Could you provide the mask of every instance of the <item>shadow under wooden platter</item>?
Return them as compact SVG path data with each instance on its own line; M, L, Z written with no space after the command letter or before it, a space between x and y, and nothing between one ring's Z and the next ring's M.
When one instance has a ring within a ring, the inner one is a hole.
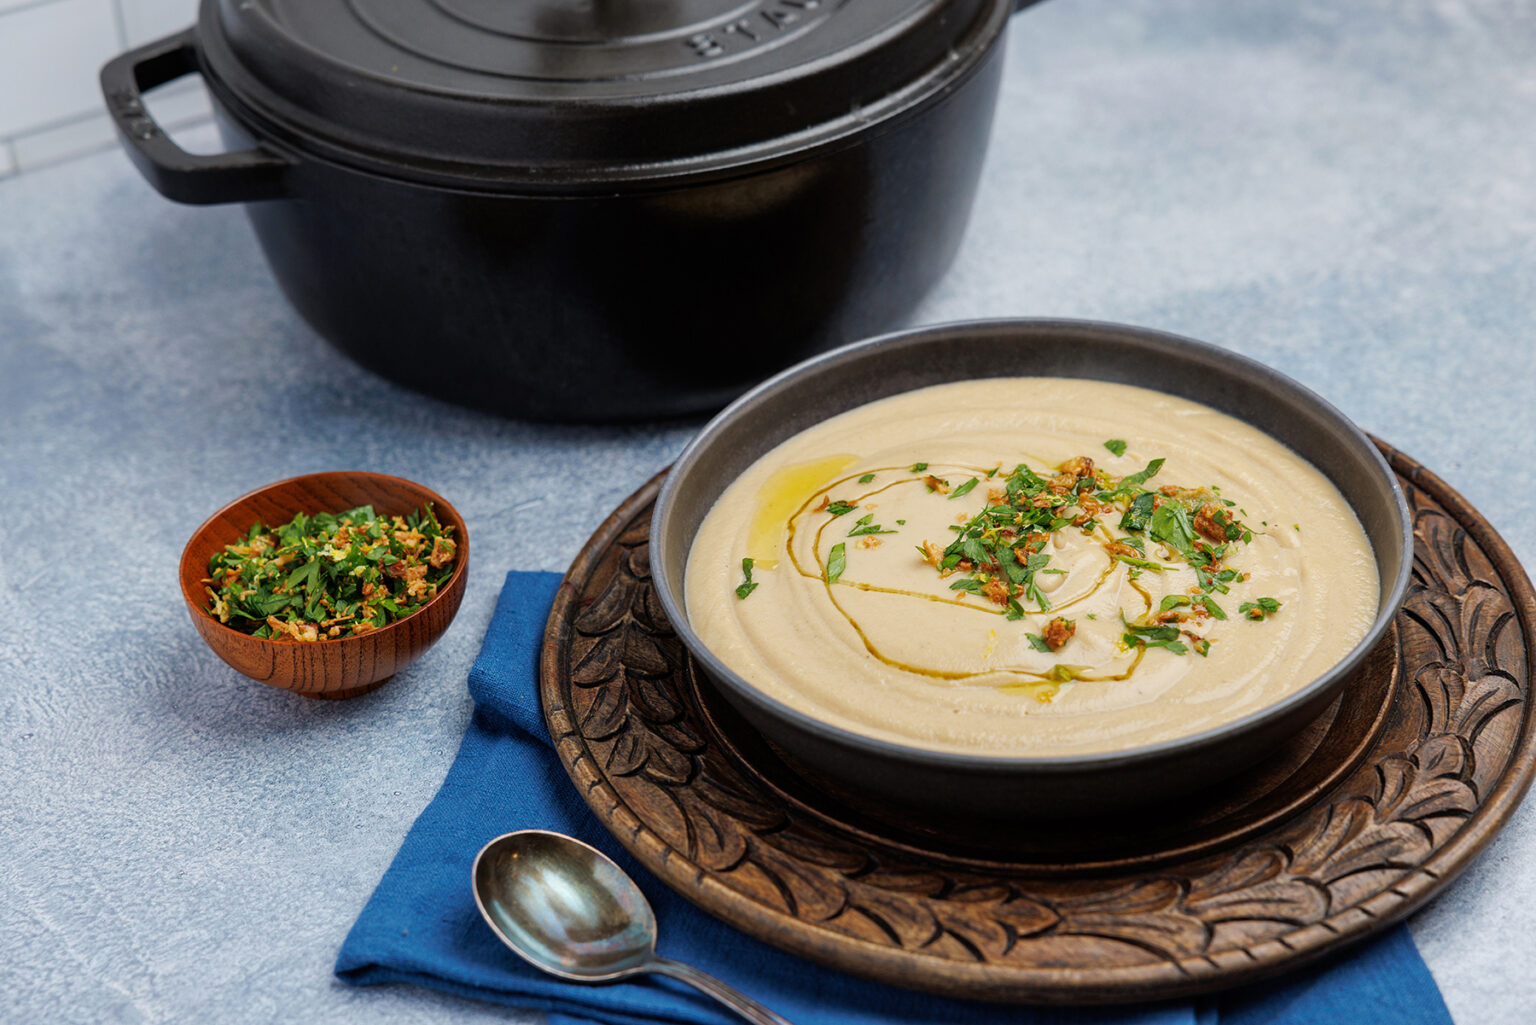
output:
M1280 973L1372 933L1421 906L1482 849L1512 813L1536 771L1536 705L1529 700L1530 657L1536 634L1536 593L1512 553L1482 517L1431 472L1382 443L1414 513L1415 555L1412 584L1392 631L1325 715L1259 767L1184 802L1107 822L1041 823L1029 830L997 823L919 821L838 793L834 782L799 777L716 696L668 625L650 585L647 540L660 475L625 502L588 542L561 585L547 628L539 675L546 720L566 770L598 818L641 863L697 905L762 940L818 962L900 986L971 999L1056 1003L1091 1003L1168 998L1211 991Z

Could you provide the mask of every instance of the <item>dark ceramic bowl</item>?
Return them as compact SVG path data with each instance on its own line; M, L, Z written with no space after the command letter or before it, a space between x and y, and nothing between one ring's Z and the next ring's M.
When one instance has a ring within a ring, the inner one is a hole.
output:
M1413 547L1409 509L1389 467L1369 438L1325 400L1274 370L1218 347L1162 332L1108 323L1014 319L950 324L891 334L836 350L786 370L740 398L710 422L679 457L658 498L650 535L655 588L673 626L725 699L800 770L890 807L1000 818L1087 813L1173 797L1215 783L1255 763L1320 715L1338 697L1356 666L1383 638L1407 588ZM1381 582L1380 604L1369 632L1340 663L1278 703L1229 724L1174 741L1111 753L1052 757L973 755L930 751L860 734L817 720L762 693L725 665L701 641L688 623L682 593L685 562L700 523L724 489L762 455L789 437L841 412L882 398L939 383L1010 375L1084 378L1138 385L1198 401L1254 425L1291 447L1330 479L1355 511L1372 545Z

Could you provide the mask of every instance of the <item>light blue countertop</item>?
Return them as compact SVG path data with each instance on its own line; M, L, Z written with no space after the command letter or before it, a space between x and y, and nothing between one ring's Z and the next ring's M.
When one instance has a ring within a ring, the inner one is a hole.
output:
M14 1022L329 1021L426 1022L508 1020L506 1012L410 988L349 989L329 974L337 946L452 759L471 709L464 683L506 569L562 569L609 510L677 453L695 426L537 427L460 410L386 385L323 345L280 298L240 209L179 207L157 197L116 151L0 183L0 840L0 1018ZM975 216L959 260L913 323L999 315L1055 315L1127 321L1211 340L1286 371L1443 476L1487 516L1528 566L1536 563L1536 17L1524 0L1054 0L1016 19L996 131ZM176 558L195 525L230 498L283 476L329 468L370 468L425 482L456 502L474 537L474 567L461 614L440 645L378 693L346 703L312 702L247 682L216 659L191 630L176 586ZM1536 805L1527 805L1458 883L1412 921L1414 934L1458 1022L1525 1022L1536 1001Z

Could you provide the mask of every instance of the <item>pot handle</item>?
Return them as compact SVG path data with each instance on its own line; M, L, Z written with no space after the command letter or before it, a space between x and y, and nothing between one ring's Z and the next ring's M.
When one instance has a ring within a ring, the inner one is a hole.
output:
M1018 13L1022 11L1026 8L1035 5L1043 0L1016 0L1013 13Z
M100 81L106 104L132 162L155 189L169 199L186 204L212 204L272 199L286 196L285 174L291 162L262 148L224 154L204 155L188 153L169 138L147 111L142 101L142 92L199 70L194 29L188 29L120 55L107 63L101 70Z

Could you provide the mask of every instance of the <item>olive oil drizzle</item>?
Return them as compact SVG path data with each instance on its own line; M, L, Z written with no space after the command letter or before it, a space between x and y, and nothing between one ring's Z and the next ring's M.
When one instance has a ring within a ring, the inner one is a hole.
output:
M777 536L785 510L794 515L794 504L803 494L856 463L860 458L852 454L837 454L806 463L784 467L772 474L761 489L758 500L759 505L750 523L745 555L754 559L756 567L767 571L776 567L778 561L773 543Z
M849 474L820 488L802 503L789 518L786 524L785 550L796 570L803 577L819 579L825 579L825 565L819 562L819 543L822 531L841 517L834 517L821 524L813 541L813 552L818 555L818 572L811 572L806 569L794 551L794 542L797 534L799 520L811 510L812 503L822 496L826 496L839 486L862 475ZM875 489L857 497L854 504L860 504L873 497L901 484L918 481L923 478L905 478ZM881 469L868 472L880 473Z
M821 554L821 544L824 531L842 518L834 515L818 526L810 547L818 568L813 573L804 566L794 549L800 519L812 509L813 504L839 487L868 473L905 472L904 467L881 467L846 476L828 483L811 495L791 516L786 524L785 552L802 578L821 580L829 602L853 629L868 653L882 663L905 672L934 679L960 681L1000 675L1022 677L1027 681L998 685L1005 688L1027 688L1042 700L1049 700L1061 687L1060 666L1043 672L1020 667L997 667L979 671L950 671L907 663L889 656L875 645L859 622L838 600L829 581L826 563ZM999 616L1005 615L1005 610L916 591L882 586L843 578L836 582L860 591L897 595ZM1119 682L1130 678L1145 656L1145 649L1138 649L1131 663L1121 674L1093 676L1072 671L1070 680L1086 682ZM1087 593L1052 608L1054 614L1088 599L1104 585L1117 564L1111 556L1105 569ZM926 482L925 474L901 478L848 500L854 505L861 505L871 498L900 485ZM958 470L979 475L987 474L987 468L956 466ZM1049 694L1037 690L1042 683L1049 687Z
M1127 584L1141 596L1145 605L1144 615L1150 614L1153 606L1153 602L1152 595L1138 583L1136 579L1128 575Z
M783 522L784 550L800 577L820 580L828 601L859 637L867 652L881 663L925 678L958 681L985 677L1019 677L1018 681L996 685L1007 691L1029 691L1041 700L1050 700L1062 685L1071 682L1126 681L1141 665L1149 646L1166 646L1179 655L1188 651L1183 644L1175 644L1179 631L1194 639L1199 654L1205 655L1211 643L1207 639L1163 625L1165 618L1147 624L1126 621L1123 611L1119 614L1127 629L1120 650L1134 650L1134 657L1122 673L1089 675L1088 667L1058 664L1043 672L1009 665L979 671L955 671L915 665L885 655L833 592L834 582L862 591L944 604L1004 617L1012 621L1028 616L1058 615L1099 593L1122 560L1131 563L1125 580L1145 603L1142 618L1152 619L1154 602L1152 593L1138 582L1142 569L1161 570L1162 566L1116 553L1125 545L1096 520L1100 510L1118 508L1122 511L1121 529L1139 533L1149 542L1156 541L1155 555L1172 564L1176 555L1196 570L1199 588L1190 589L1194 599L1186 598L1183 605L1202 602L1202 594L1227 593L1226 580L1247 579L1220 566L1230 542L1239 539L1246 545L1253 532L1208 502L1199 507L1199 515L1191 525L1194 506L1179 504L1191 496L1203 501L1203 490L1163 487L1158 498L1151 490L1139 487L1162 467L1164 459L1155 459L1142 472L1116 479L1095 472L1091 460L1081 456L1058 467L1058 474L1076 474L1070 495L1082 494L1085 480L1098 503L1088 503L1082 514L1073 520L1062 516L1077 504L1076 500L1052 503L1045 507L1055 518L1048 525L1037 520L1035 529L1054 536L1069 523L1082 523L1085 516L1084 536L1093 537L1095 529L1106 540L1107 566L1084 593L1058 604L1049 602L1033 580L1049 557L1037 562L1041 549L1027 549L1005 540L1002 547L989 547L979 524L994 513L991 507L968 522L962 514L962 535L945 550L942 565L928 541L920 546L943 578L951 575L951 567L958 565L970 586L954 598L845 578L846 555L843 541L833 546L826 560L822 555L823 536L841 517L864 505L868 500L902 485L920 483L958 499L976 488L983 478L1006 484L1009 505L1015 503L1017 490L1030 499L1042 493L1043 478L1022 462L1013 473L999 477L1001 465L991 468L948 464L930 473L930 463L919 462L909 467L882 467L844 475L816 489ZM981 581L991 586L1003 578L1001 561L1028 552L1029 566L1021 584L1015 569L1009 562L1006 608L965 601L967 595L981 590ZM776 488L772 509L763 507L754 523L750 548L762 548L765 556L771 547L767 537L774 512L780 512L791 500L784 487ZM811 512L829 511L830 515L818 525L809 549L816 565L814 572L804 564L794 549L802 519ZM836 456L802 466L785 468L781 473L821 479L857 461L856 456ZM897 472L898 478L859 495L852 500L831 498L831 492L855 479L863 485L872 482L877 475ZM872 514L857 520L849 538L895 532L871 523ZM950 470L973 475L953 489L936 474ZM1226 619L1212 597L1204 597L1201 614ZM1040 606L1034 611L1024 610L1018 600L1027 590L1030 598ZM1197 530L1216 540L1216 547L1195 536ZM1070 493L1056 483L1048 486L1058 496ZM1047 650L1034 634L1030 639L1039 649ZM769 569L777 560L758 558ZM1015 523L1028 524L1021 512ZM980 547L980 555L971 551L972 543ZM1176 502L1170 513L1164 502ZM1243 614L1257 606L1243 605ZM1126 491L1126 485L1136 485L1138 490ZM1228 509L1236 504L1222 499ZM1017 536L1006 530L1005 539ZM981 573L969 567L983 566ZM1140 522L1128 527L1133 517Z

